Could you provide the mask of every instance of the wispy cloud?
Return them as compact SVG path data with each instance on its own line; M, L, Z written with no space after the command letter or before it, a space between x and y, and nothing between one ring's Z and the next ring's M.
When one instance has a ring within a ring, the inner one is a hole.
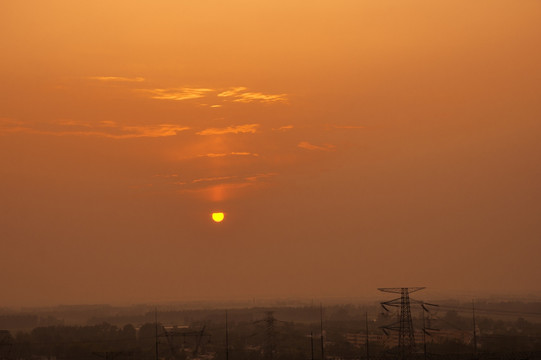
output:
M136 92L146 93L151 99L180 101L187 100L205 98L209 101L204 104L199 104L199 106L205 106L213 108L218 108L224 106L219 103L215 103L216 99L219 102L230 101L234 102L247 103L257 102L264 103L287 102L287 94L268 94L261 92L248 91L247 87L234 87L224 90L202 87L203 88L183 87L176 88L165 88L137 89ZM103 81L120 81L124 78L106 77L95 77Z
M11 133L22 132L28 130L29 130L22 121L16 119L3 117L0 117L0 135L5 134Z
M236 184L240 183L249 185L261 180L261 179L273 177L277 175L277 173L259 173L255 174L246 176L234 175L223 176L198 178L190 180L179 182L175 182L176 185L184 185L190 187L192 185L196 185L213 186L217 184Z
M279 174L275 173L260 173L252 176L245 177L244 180L252 182L259 181L260 179L273 177Z
M233 97L238 96L238 95L248 89L245 87L234 87L222 92L217 95L219 97Z
M154 175L154 177L163 178L178 178L179 176L179 175L175 173L176 174L158 174Z
M292 125L285 125L287 126L283 126L276 128L271 129L274 131L285 131L293 129L295 127Z
M237 178L237 176L224 176L220 177L212 177L195 179L190 182L193 184L204 182L220 182Z
M87 128L91 127L91 124L89 122L85 122L69 119L62 119L54 121L54 123L61 126L76 127L80 127ZM102 123L104 122L99 122Z
M205 157L214 158L230 156L258 156L260 155L256 153L246 152L231 152L229 153L210 153L198 155L198 157Z
M234 87L222 92L217 95L220 97L229 97L233 98L232 102L243 102L241 103L259 102L269 103L276 102L287 102L287 94L266 94L259 92L248 92L246 87Z
M256 133L259 124L246 124L244 125L231 126L224 128L210 128L197 132L198 135L218 135L229 134L252 133Z
M331 127L338 129L363 129L366 127L362 126L344 125L334 125Z
M162 89L158 88L154 89L139 89L136 91L148 93L152 99L180 101L201 98L205 97L207 94L215 91L214 89L204 88L191 88L186 87L182 88L178 88Z
M87 122L82 122L74 120L59 120L54 122L28 125L24 125L20 122L14 123L6 123L0 122L0 133L21 133L56 136L93 136L117 139L142 138L145 137L163 137L176 135L180 132L190 129L189 127L172 124L142 125L125 125L110 121L101 121L94 124Z
M287 94L265 94L257 92L246 92L248 93L243 93L238 96L233 102L239 102L248 103L257 101L269 103L274 102L287 102Z
M297 146L304 149L314 151L333 151L335 150L335 146L331 144L317 145L315 145L305 141L301 142L297 145Z
M272 183L268 179L277 175L277 173L267 172L265 173L241 174L224 174L216 176L206 176L191 178L181 178L181 176L175 173L168 175L154 175L156 181L152 181L155 185L154 190L164 186L170 189L172 186L178 194L188 194L202 197L208 200L215 201L221 201L238 195L238 191L247 191L251 189L259 189L270 185Z
M125 132L126 130L127 134L119 135L115 136L118 138L139 137L161 137L172 136L176 135L180 132L190 129L190 127L181 126L172 124L162 124L154 126L125 126L120 129Z
M24 124L22 121L16 119L4 117L0 117L0 127L20 126Z
M244 152L231 152L230 155L237 156L258 156L260 155L256 153Z
M108 76L96 76L94 77L89 77L89 79L94 80L96 80L106 82L144 82L146 78L140 77L128 77Z

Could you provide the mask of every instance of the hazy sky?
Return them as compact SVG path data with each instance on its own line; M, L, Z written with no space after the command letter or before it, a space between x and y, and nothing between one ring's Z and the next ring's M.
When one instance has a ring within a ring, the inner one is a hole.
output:
M540 291L541 215L541 46L541 2L534 0L311 0L88 0L3 0L0 4L0 255L1 305L157 301L210 298L374 296L377 287L426 286L437 292L531 293ZM217 209L227 213L223 223L213 223L209 214Z

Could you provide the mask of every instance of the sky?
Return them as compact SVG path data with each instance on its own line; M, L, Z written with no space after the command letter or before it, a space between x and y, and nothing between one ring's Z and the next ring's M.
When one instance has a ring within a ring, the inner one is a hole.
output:
M332 0L152 0L25 0L5 0L0 3L0 181L0 278L3 288L0 306L159 302L191 299L313 298L378 296L377 287L426 286L429 294L540 294L541 212L541 49L539 45L541 2L534 0ZM224 211L224 222L213 223L211 212Z

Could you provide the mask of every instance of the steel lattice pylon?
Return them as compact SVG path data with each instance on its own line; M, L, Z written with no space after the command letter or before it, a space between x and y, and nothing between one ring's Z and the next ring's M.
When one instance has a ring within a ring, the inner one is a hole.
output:
M266 316L262 321L265 325L265 337L263 349L263 355L264 359L271 360L273 359L276 351L275 334L275 324L277 320L274 316L274 311L266 311Z
M381 302L382 307L387 310L387 306L398 307L400 308L399 315L399 322L383 327L383 331L388 330L398 331L398 343L399 359L408 359L414 351L415 347L415 340L411 312L410 299L409 294L426 288L424 287L412 287L408 288L406 287L402 288L379 288L377 289L383 292L394 293L400 294L400 297L386 302Z

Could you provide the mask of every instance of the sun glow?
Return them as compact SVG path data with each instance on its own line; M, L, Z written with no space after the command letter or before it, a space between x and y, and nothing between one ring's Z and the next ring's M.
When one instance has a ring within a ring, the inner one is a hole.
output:
M213 221L218 223L223 221L225 216L223 212L214 212L213 211L212 216Z

